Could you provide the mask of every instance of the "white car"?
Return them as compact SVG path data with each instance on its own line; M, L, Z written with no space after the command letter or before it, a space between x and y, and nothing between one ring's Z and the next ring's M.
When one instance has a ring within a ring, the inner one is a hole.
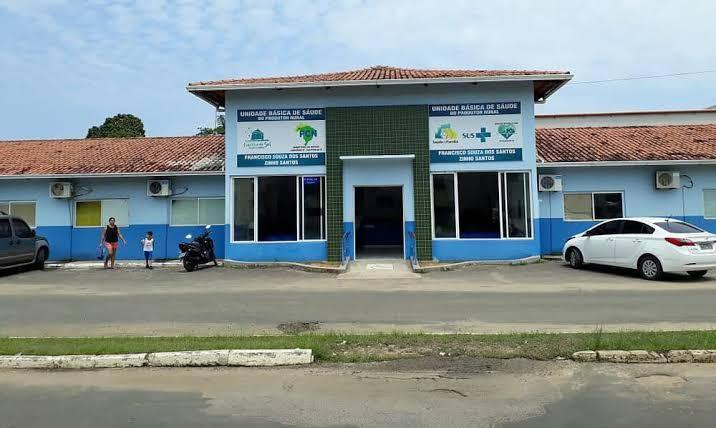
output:
M697 227L679 220L664 218L620 218L602 222L582 233L570 237L566 242L563 249L564 260L574 268L579 268L584 264L591 263L637 269L644 279L657 280L661 278L664 272L686 272L693 278L703 277L709 269L716 269L716 236Z

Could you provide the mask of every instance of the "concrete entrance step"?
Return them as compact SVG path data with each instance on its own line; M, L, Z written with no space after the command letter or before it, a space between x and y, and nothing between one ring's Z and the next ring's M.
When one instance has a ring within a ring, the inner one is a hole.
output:
M351 261L347 272L338 275L338 279L409 279L420 278L419 274L413 272L410 267L407 260L397 259L368 259L364 260Z

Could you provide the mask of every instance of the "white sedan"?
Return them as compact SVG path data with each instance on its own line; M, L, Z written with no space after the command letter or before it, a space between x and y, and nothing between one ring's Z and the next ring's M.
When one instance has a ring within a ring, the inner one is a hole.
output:
M602 222L582 233L570 237L566 242L563 249L563 259L574 268L579 268L584 264L591 263L637 269L644 279L657 280L661 278L664 272L686 272L691 276L696 278L704 276L709 269L716 269L716 235L685 222L667 218L620 218Z

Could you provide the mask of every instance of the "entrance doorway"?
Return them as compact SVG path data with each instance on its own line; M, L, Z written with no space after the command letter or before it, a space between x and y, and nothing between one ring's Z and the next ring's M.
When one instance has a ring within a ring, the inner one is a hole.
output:
M391 187L355 187L355 246L356 258L404 258L403 245L404 241L403 230L403 202L402 187L393 186Z

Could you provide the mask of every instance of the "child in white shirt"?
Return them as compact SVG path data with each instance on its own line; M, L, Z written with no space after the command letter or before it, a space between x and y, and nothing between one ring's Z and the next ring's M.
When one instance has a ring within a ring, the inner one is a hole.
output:
M141 240L141 245L142 243L145 259L147 269L153 269L152 264L153 253L154 247L154 240L152 231L147 231L144 239Z

